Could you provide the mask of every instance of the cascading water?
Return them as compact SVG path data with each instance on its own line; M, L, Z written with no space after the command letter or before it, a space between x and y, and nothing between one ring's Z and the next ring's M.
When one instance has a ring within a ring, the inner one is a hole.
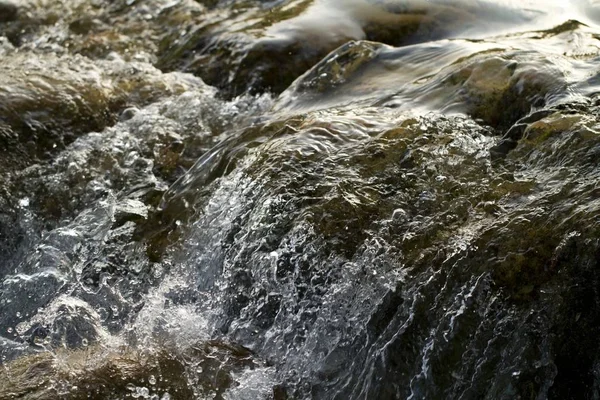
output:
M318 0L312 1L83 0L0 2L0 399L146 398L151 399L575 399L600 397L600 285L599 114L600 5L593 1L550 2Z

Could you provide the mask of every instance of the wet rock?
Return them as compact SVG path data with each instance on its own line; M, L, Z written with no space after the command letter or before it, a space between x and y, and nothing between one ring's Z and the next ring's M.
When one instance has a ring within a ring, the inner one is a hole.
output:
M489 58L480 62L476 62L454 74L447 77L447 83L459 86L458 96L462 97L468 111L474 118L480 118L488 124L501 130L507 129L522 117L528 114L530 110L544 106L546 97L558 95L566 89L566 82L560 78L559 69L543 58L531 64L517 53L513 56L509 55L502 58ZM544 73L532 72L537 69L544 65Z
M5 56L10 53L11 53L15 50L13 45L9 42L7 38L0 36L0 56Z
M165 348L154 351L150 349L146 351L127 348L104 349L95 345L73 351L58 350L54 353L47 351L36 354L23 356L5 365L0 374L5 377L0 384L0 396L7 398L35 395L36 399L53 399L58 397L71 400L86 399L91 395L101 398L150 396L178 398L192 398L207 394L221 400L224 391L237 384L235 374L246 368L257 368L263 365L249 350L241 346L217 340L195 343L184 352L174 349Z
M321 94L334 90L338 86L343 84L353 77L353 75L361 73L358 71L362 66L374 60L387 46L377 43L361 41L357 43L353 41L345 44L320 62L298 80L288 91L300 93L315 92Z
M0 3L0 23L7 22L15 20L18 16L18 6L11 1L7 0L2 0Z
M89 33L94 30L95 31L100 31L102 23L99 19L93 19L89 17L84 17L74 21L69 24L69 29L74 33L80 35L84 35Z
M444 5L435 3L409 4L398 8L361 0L340 7L334 2L315 2L311 0L297 0L281 3L266 3L253 1L209 3L186 0L173 3L160 0L154 0L150 3L115 1L101 8L85 2L71 8L58 4L45 8L29 7L25 17L3 31L15 43L40 47L39 36L48 47L59 45L63 52L81 54L94 59L109 57L113 52L128 60L143 56L164 71L178 70L192 72L210 84L221 89L224 97L231 98L246 93L281 92L298 77L331 51L350 40L366 39L397 46L438 39L481 27L482 21L494 22L498 26L523 18L516 10L482 6L478 3ZM70 35L56 35L53 26L65 26ZM493 11L503 11L498 18ZM54 39L46 44L48 36Z
M173 2L161 0L154 0L150 2L135 2L130 4L125 0L101 3L93 1L76 2L67 4L58 2L41 6L35 2L24 3L18 19L0 27L0 34L4 34L15 44L21 47L45 51L76 54L81 54L94 59L105 59L113 53L129 60L144 54L152 60L157 49L157 45L163 35L171 34L175 31L180 32L196 22L204 21L203 14L206 8L193 0Z
M310 355L319 359L310 391L290 389L290 397L321 396L336 390L341 399L366 389L376 398L404 398L410 396L411 381L418 379L423 397L446 398L453 395L501 397L507 387L516 395L548 394L558 367L562 382L554 390L560 394L593 378L569 372L576 358L568 355L575 341L544 337L555 329L564 330L573 322L568 310L581 312L581 326L597 330L596 314L574 297L563 295L572 290L563 284L566 275L592 291L596 277L585 284L578 279L581 270L593 271L596 264L599 204L595 199L597 171L598 136L594 116L582 117L586 106L539 110L520 120L524 128L515 134L516 146L507 156L507 162L498 168L489 163L488 152L499 140L480 124L465 118L422 117L414 118L387 108L361 109L364 119L356 116L356 109L316 111L249 128L208 152L165 196L165 226L171 218L192 221L211 230L191 233L189 250L202 248L194 262L204 277L224 267L226 300L221 330L242 343L254 343L277 359L279 344L289 353L291 340L299 353L329 337L315 321L335 319L349 297L369 301L353 288L359 283L377 293L367 330L345 336L347 325L341 323L334 339ZM509 61L492 57L488 67L492 78L469 70L474 90L505 91L505 83L512 81ZM422 350L433 341L437 346L427 354L438 385L422 374ZM402 271L394 289L381 289L375 282L390 271ZM588 356L579 372L593 368L595 356ZM278 325L282 336L262 338L260 332L278 332ZM293 284L292 294L286 297L279 290ZM298 323L289 339L289 320ZM477 384L459 377L477 375ZM488 356L491 347L494 354L510 354L505 358ZM335 298L329 289L345 293ZM431 304L446 304L445 308L431 308ZM356 363L357 356L369 364ZM365 377L363 371L377 371ZM380 362L383 347L385 362Z
M199 156L213 146L227 126L234 126L248 99L235 103L227 104L215 99L215 90L203 84L196 77L176 77L190 83L189 90L178 96L173 96L145 107L136 108L131 118L99 132L83 133L72 143L52 154L51 158L25 169L32 160L21 156L22 171L14 171L15 166L6 157L6 188L1 199L6 202L5 213L13 206L28 216L27 224L39 224L45 231L56 233L64 241L72 240L54 229L72 221L71 232L79 232L79 223L88 224L93 213L89 208L97 208L99 201L104 204L97 210L107 219L104 223L106 228L112 227L105 239L112 243L100 240L101 246L95 247L96 238L88 243L98 255L82 264L82 283L94 288L106 277L129 279L146 274L153 268L142 260L131 270L116 248L130 242L142 242L152 236L152 230L145 229L149 223L147 213L154 213L169 185L191 167ZM20 235L14 227L12 235L7 235L5 245L7 263L9 258L17 252ZM15 140L5 151L18 157L19 141ZM129 260L136 258L139 250L134 244L129 255ZM20 200L27 201L27 207L17 208ZM169 75L159 75L155 78L168 78L162 84L170 81ZM149 88L158 89L149 82ZM176 220L172 220L166 226L174 224ZM135 83L144 84L136 78ZM59 246L53 241L51 246Z
M567 98L580 88L571 87L563 72L564 64L585 74L598 50L593 47L594 34L582 24L568 24L561 29L536 32L534 37L509 36L474 42L456 40L397 48L361 41L347 43L334 51L297 80L278 98L275 109L283 112L309 110L358 103L409 110L416 109L466 114L496 129L498 135L504 135L519 120L560 99ZM563 48L555 54L550 55L534 50L545 43L554 45L579 38L580 44L577 49ZM503 145L509 146L510 136L519 135L515 126ZM424 64L421 57L430 57L430 62ZM578 59L585 59L584 65L578 63Z
M0 270L0 279L2 279L11 272L11 268L14 262L12 257L26 240L26 236L19 225L18 210L11 209L9 205L3 204L3 211L0 215L0 256L6 261Z
M62 291L66 282L64 276L57 272L52 270L52 267L59 265L61 260L53 259L55 255L50 248L45 254L40 257L40 265L41 269L49 268L38 273L33 273L29 276L19 275L11 275L4 277L1 283L0 302L0 308L3 314L0 318L0 322L3 326L11 327L12 336L17 338L18 334L14 329L26 316L31 315L36 312L38 308L46 306L54 297Z
M273 364L276 378L258 376L261 385L273 385L276 398L552 398L593 398L598 372L598 275L600 203L598 197L598 104L587 98L597 92L597 39L582 24L569 22L554 29L470 41L454 39L396 48L364 38L400 45L452 35L456 28L443 14L469 25L477 20L429 2L404 2L381 12L381 2L349 2L337 20L314 2L263 3L121 0L109 2L55 2L0 26L20 49L2 45L0 64L0 182L0 256L12 259L1 269L0 321L11 339L5 343L11 362L3 364L0 397L73 398L151 397L169 394L172 398L233 397L231 390L252 397L253 378L237 386L244 375L264 366L257 355ZM237 124L238 115L253 115L240 99L230 102L215 99L216 92L188 74L162 74L148 63L160 59L161 66L205 74L228 98L242 92L278 91L308 68L279 99L274 109ZM205 326L241 345L195 339ZM59 350L28 356L19 340L39 352L41 345ZM194 318L210 314L209 324ZM489 162L494 151L502 162ZM172 308L185 310L183 319ZM131 347L115 347L116 340Z
M136 222L147 219L148 215L148 206L139 200L130 199L126 199L126 200L116 205L114 217L115 222L113 226L117 227L131 221Z
M171 38L163 41L157 66L163 70L183 70L191 72L199 76L208 83L222 89L224 97L231 98L246 92L257 93L268 91L276 93L283 91L290 83L328 52L344 41L346 37L336 40L332 43L315 42L316 46L308 46L296 38L267 32L277 23L289 20L301 14L313 2L304 0L264 9L253 6L252 2L242 3L240 7L223 9L216 19L217 24L205 27L201 25L184 36ZM232 19L236 22L231 28L227 21ZM230 71L227 75L222 72Z
M496 26L501 26L511 20L526 19L516 10L502 7L486 6L474 2L442 4L435 2L401 4L362 1L358 0L344 6L331 2L295 1L262 9L250 7L243 13L237 11L229 15L237 22L231 26L216 18L216 26L198 28L181 38L171 39L158 61L160 69L182 69L195 73L209 83L222 89L225 97L233 97L247 91L280 93L293 81L331 51L351 40L365 39L390 45L399 46L430 41L479 29L484 21ZM221 74L226 69L230 74Z
M94 131L99 132L116 122L118 113L127 106L148 104L163 96L182 92L188 88L202 86L201 82L174 74L164 75L147 64L127 65L118 60L97 65L82 57L43 57L36 61L16 54L3 58L0 64L2 88L0 92L0 131L2 135L0 139L7 154L23 153L27 156L21 161L46 159L52 154L64 148L82 134Z

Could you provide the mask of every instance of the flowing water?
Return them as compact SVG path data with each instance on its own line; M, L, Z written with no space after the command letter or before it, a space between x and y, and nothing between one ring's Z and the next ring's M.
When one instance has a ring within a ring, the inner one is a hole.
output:
M21 0L0 0L0 399L600 399L600 2L523 0Z

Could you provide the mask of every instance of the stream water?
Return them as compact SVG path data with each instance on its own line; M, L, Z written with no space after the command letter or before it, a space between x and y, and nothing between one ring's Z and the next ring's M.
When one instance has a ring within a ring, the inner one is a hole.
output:
M0 399L557 399L599 399L600 393L600 1L471 0L0 0Z

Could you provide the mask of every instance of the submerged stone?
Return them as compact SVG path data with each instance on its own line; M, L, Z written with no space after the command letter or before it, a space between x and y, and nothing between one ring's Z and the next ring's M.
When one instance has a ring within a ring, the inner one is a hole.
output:
M153 351L139 351L129 348L104 349L95 345L73 351L58 350L54 353L47 351L25 356L4 365L0 374L0 396L7 399L27 397L33 394L39 400L60 398L72 400L94 398L136 397L177 398L192 398L202 396L209 396L221 400L225 391L236 384L235 374L246 368L258 368L264 366L261 361L254 359L252 352L247 349L237 345L215 340L195 344L184 352L173 349L164 348ZM188 374L196 376L194 384L190 384L187 379Z

